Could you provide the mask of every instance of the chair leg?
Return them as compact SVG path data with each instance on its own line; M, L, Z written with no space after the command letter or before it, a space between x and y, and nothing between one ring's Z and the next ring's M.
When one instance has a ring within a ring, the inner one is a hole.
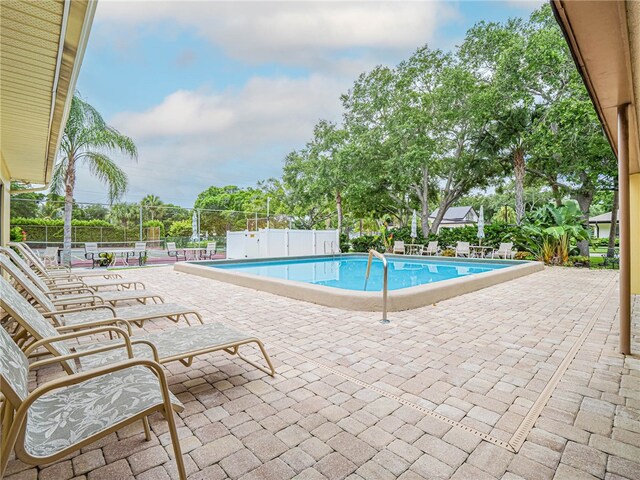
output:
M182 455L180 443L178 434L177 429L175 423L174 412L170 409L166 414L166 419L168 423L170 435L173 447L178 474L180 480L186 480L187 478L184 462Z
M151 432L148 417L144 417L142 420L145 434L145 440L150 442L151 438Z

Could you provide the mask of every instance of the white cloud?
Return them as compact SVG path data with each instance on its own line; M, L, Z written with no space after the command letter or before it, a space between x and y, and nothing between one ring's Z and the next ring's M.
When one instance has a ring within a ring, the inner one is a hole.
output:
M338 119L340 110L339 95L349 86L341 81L320 75L296 79L285 77L253 77L241 89L231 89L221 92L193 91L179 90L166 97L157 105L143 112L124 112L116 115L111 121L117 128L138 140L143 140L167 137L204 137L213 142L220 141L225 145L244 145L249 137L254 145L299 140L309 134L314 124L321 118Z
M261 1L246 2L196 1L173 2L159 1L142 1L132 2L102 1L96 18L98 22L117 24L119 28L144 25L159 25L170 36L175 28L192 30L225 50L228 54L245 61L258 62L278 61L283 63L308 65L328 55L360 48L407 51L432 40L439 23L457 15L453 4L429 1L410 2L396 1L375 2L363 1L336 2L328 1L287 1L283 2Z

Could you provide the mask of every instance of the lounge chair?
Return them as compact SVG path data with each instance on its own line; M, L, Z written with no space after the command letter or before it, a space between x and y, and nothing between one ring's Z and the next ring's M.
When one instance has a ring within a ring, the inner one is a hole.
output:
M513 242L509 242L507 243L501 243L497 249L492 252L492 258L501 258L505 259L514 258Z
M143 264L143 258L147 258L147 253L146 242L136 242L134 246L134 251L126 253L127 262L128 264L129 258L138 258L138 263L141 267Z
M22 272L4 256L0 254L0 270L8 274L15 284L40 311L46 318L51 318L56 326L67 326L71 325L94 326L113 324L113 318L142 327L145 321L160 318L167 318L175 322L184 319L187 325L191 325L191 318L195 317L196 323L203 324L202 318L197 311L178 304L168 303L161 303L120 307L115 308L104 304L92 305L61 309Z
M204 253L202 257L203 259L206 258L213 259L215 254L217 253L217 243L215 242L208 242Z
M15 249L23 258L28 264L32 265L39 271L46 272L49 277L56 278L60 278L71 277L79 279L93 277L100 278L122 278L120 274L106 271L93 271L85 269L72 269L62 266L46 266L38 256L26 243L10 242L9 246Z
M392 252L394 254L405 254L405 245L404 241L395 241L394 244Z
M103 303L106 302L114 306L120 301L129 301L136 300L144 304L149 300L153 300L154 303L165 303L161 296L154 292L142 289L135 289L108 291L102 291L98 292L91 288L83 284L73 283L62 283L54 285L49 285L32 270L28 266L23 259L10 249L0 247L0 254L9 257L14 265L15 265L35 284L58 305L67 305L93 303L97 300ZM87 301L87 297L91 297L91 301Z
M176 260L176 262L179 261L179 257L182 251L182 255L186 262L186 255L184 251L185 250L181 250L177 249L175 242L167 242L167 253L169 257L174 257Z
M33 271L42 278L44 282L51 286L69 288L73 285L80 287L86 287L97 291L101 288L110 287L116 287L124 289L135 288L145 289L143 282L125 280L121 278L116 279L100 278L77 278L74 274L62 275L51 275L47 270L42 268L37 263L32 263L30 267L26 262L22 261L22 267L28 269L32 267Z
M79 358L84 352L31 363L5 330L0 327L0 392L4 398L0 412L2 420L2 433L0 453L0 478L4 475L11 453L14 449L18 459L27 464L40 465L56 461L131 423L142 420L147 440L151 439L147 417L155 412L161 412L167 420L180 480L186 480L186 474L173 412L185 410L183 404L169 391L163 368L155 362L145 359L128 359L119 363L55 379L40 386L30 393L28 389L28 372L38 367L58 362L70 363L71 357Z
M95 333L116 332L124 338L126 345L120 340L111 340L88 344L76 345L75 352L84 352L91 350L91 354L78 359L82 370L96 368L125 360L129 352L129 343L136 357L150 359L162 364L177 361L188 367L196 356L221 350L237 356L256 368L272 376L276 373L263 344L258 338L240 332L220 323L214 323L167 330L156 333L137 335L130 339L126 331L112 326L106 326L75 333L97 332ZM63 356L68 354L68 346L62 341L68 338L63 332L71 330L73 326L55 328L21 295L4 278L0 277L0 307L21 327L20 336L29 340L24 341L24 351L27 357L43 346L53 356ZM258 346L268 367L263 366L245 357L239 353L240 346L253 343ZM75 365L66 365L65 370L75 370ZM112 349L114 343L128 348Z
M427 246L423 248L422 254L425 255L430 255L428 256L437 255L439 252L438 241L430 241Z
M458 241L456 245L455 252L455 256L458 257L470 257L471 255L470 248L470 244L471 243L467 242Z

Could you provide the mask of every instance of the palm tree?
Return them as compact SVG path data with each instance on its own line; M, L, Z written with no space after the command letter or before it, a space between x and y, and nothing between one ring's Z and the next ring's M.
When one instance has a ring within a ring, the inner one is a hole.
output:
M163 203L158 196L151 194L147 194L141 201L141 205L148 210L151 216L151 220L155 220L155 216L159 209L159 207L163 205Z
M113 152L119 152L137 160L137 149L132 139L122 134L106 123L98 111L76 94L72 101L69 116L61 142L59 162L54 169L51 186L52 191L58 193L64 191L65 202L64 217L63 263L70 265L71 259L71 225L74 191L76 184L76 167L87 166L92 174L102 181L108 188L110 203L121 197L127 190L128 180L126 175L107 154Z

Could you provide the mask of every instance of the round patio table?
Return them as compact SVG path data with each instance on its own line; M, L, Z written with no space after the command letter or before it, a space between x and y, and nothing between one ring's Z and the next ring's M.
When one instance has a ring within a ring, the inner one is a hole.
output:
M185 248L181 249L183 252L185 257L185 261L188 260L197 260L201 259L202 255L202 253L206 251L206 248L202 247L188 247L190 248Z
M471 255L469 256L476 258L486 258L489 253L493 251L493 247L488 246L472 245L471 244L470 249Z

